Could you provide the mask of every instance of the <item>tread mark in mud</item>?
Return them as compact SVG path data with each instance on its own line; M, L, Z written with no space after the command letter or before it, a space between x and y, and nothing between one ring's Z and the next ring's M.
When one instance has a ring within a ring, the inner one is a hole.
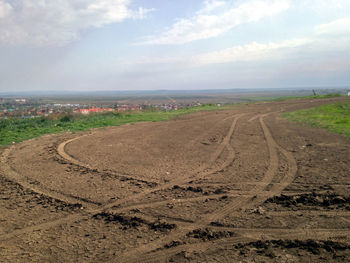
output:
M269 195L261 194L266 186L270 184L276 173L278 168L278 149L282 154L286 155L289 165L287 175L282 178L281 184L271 190L269 194L273 195L278 193L291 183L294 178L296 171L296 163L294 157L277 144L273 138L268 128L262 119L268 114L258 116L259 120L269 151L269 158L270 158L268 170L266 172L262 181L253 188L251 196L240 197L220 210L212 213L211 217L207 215L197 222L194 223L192 228L187 226L182 230L170 235L165 238L166 241L176 238L182 235L187 231L206 225L213 221L215 221L240 208L245 208L256 205L256 203L260 203L267 199ZM145 249L144 253L142 257L143 262L155 262L156 257L147 253L149 249L160 245L161 241L157 240L152 246L139 247L140 253ZM169 251L162 251L163 257L166 255L170 256ZM224 140L227 147L232 147L229 142L229 140ZM258 198L252 202L252 197L259 195L260 193L260 198ZM139 262L135 257L133 260L128 260L125 262ZM233 130L228 132L232 137Z
M11 148L6 150L1 157L1 161L6 165L3 172L6 174L10 173L10 177L20 184L24 187L29 189L35 192L46 195L59 200L69 203L75 203L78 201L87 207L91 205L71 197L60 194L54 191L42 191L38 188L34 188L28 183L22 180L20 175L14 171L8 166L6 162L9 152ZM16 236L40 230L45 229L62 224L70 223L76 220L80 215L71 215L64 218L25 228L1 236L1 238L5 238L7 239L12 238ZM81 166L86 165L77 160L76 160L65 152L64 149L67 144L77 139L83 137L81 136L68 140L60 144L57 149L60 155L64 158L70 162ZM159 187L146 191L141 194L132 195L128 199L132 199L138 196L143 196L149 193L165 189L174 185L184 183L189 179L186 177L176 181L174 182L170 182ZM229 117L234 119L230 129L228 133L225 138L229 138L224 141L225 146L219 146L222 151L216 151L214 156L218 158L228 142L231 137L237 121L243 114L235 115ZM87 209L84 211L92 214L102 212L109 208L113 207L126 200L125 200L105 204L99 207L91 207L91 209Z
M65 202L69 204L74 204L78 203L83 205L83 207L91 207L96 208L96 205L82 200L69 195L63 194L59 192L41 187L40 184L34 185L26 178L15 171L8 163L8 159L11 148L7 148L3 153L0 160L1 165L0 170L3 174L7 175L10 179L28 189L39 194L45 195L52 198Z

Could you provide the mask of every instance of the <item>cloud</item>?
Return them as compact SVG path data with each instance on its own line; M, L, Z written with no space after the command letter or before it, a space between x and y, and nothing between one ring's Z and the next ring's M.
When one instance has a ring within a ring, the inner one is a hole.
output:
M313 12L317 12L325 10L329 12L330 10L335 9L342 9L348 2L348 0L298 0L294 0L291 4L301 10L310 10L310 8Z
M208 13L220 7L222 7L226 5L226 2L224 1L212 0L208 0L204 2L204 7L196 13L199 14L203 14Z
M343 36L341 35L350 36L350 18L342 18L344 19L339 19L326 24L323 24L316 27L316 34L320 36Z
M229 31L233 28L241 24L255 22L270 16L276 15L288 9L290 5L288 0L260 0L240 1L240 4L233 6L233 1L224 1L213 0L209 1L206 1L202 9L197 12L192 18L184 18L177 21L172 26L159 36L150 36L145 38L147 39L139 44L182 44L194 41L216 37L221 35Z
M251 61L266 60L279 59L284 58L286 54L300 47L312 43L311 39L303 38L288 40L278 43L271 42L267 44L261 44L254 42L250 44L236 46L222 50L203 54L196 56L191 59L193 64L198 65L212 64L232 62L245 61Z
M4 2L0 2L0 19L5 17L8 16L13 9L11 5L8 3Z
M0 0L0 43L11 45L51 46L61 46L78 39L83 31L92 28L100 27L108 24L120 22L126 19L142 19L151 10L140 8L136 10L129 9L130 0L57 0L53 1L49 0Z
M254 42L249 44L236 46L221 50L198 55L191 58L191 64L198 66L211 64L240 62L251 61L271 61L300 58L306 58L311 56L322 57L334 56L339 53L350 51L350 18L343 18L327 24L323 24L316 27L312 35L304 38L299 38L282 41L278 43L271 42L266 44L263 44Z
M271 62L301 59L315 58L319 61L321 57L327 59L339 57L339 60L350 59L350 42L350 18L343 18L329 23L316 26L313 33L307 37L290 39L278 42L260 43L254 42L243 45L237 45L229 48L187 57L173 57L143 58L134 63L130 62L128 65L132 65L139 66L147 64L163 69L171 67L175 68L196 67L227 63L234 63L247 62L252 65L261 62Z

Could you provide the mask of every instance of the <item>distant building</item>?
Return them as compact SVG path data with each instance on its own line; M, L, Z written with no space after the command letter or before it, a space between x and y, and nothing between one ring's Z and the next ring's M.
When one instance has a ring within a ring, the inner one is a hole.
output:
M348 92L348 96L350 96L350 92Z
M78 111L82 114L88 114L94 112L110 112L115 110L112 108L92 108L90 109L81 109Z
M130 110L134 111L138 110L142 110L142 107L138 105L120 105L117 110L120 111L126 111Z

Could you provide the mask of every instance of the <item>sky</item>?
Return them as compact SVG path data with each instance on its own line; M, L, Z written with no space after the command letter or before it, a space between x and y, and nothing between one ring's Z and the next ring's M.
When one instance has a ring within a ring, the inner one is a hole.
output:
M205 89L338 87L350 86L350 0L158 0L0 0L0 92L35 91L162 90L198 90Z

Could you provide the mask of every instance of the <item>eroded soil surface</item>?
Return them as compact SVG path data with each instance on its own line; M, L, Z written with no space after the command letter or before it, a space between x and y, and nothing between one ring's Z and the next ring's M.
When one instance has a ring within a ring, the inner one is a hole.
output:
M167 122L143 123L98 129L82 133L48 135L1 149L0 184L0 262L345 262L350 261L350 140L322 129L308 127L287 121L280 116L284 112L315 106L340 100L336 98L320 100L298 100L240 105L230 111L204 112L188 115Z

